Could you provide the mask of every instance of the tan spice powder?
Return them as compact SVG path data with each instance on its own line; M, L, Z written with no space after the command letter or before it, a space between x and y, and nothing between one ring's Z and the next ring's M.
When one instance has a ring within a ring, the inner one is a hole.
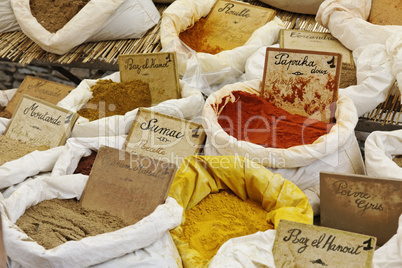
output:
M55 33L71 20L90 0L30 0L30 6L32 14L43 27L51 33Z
M115 115L123 115L128 112L140 107L150 107L152 103L152 99L148 83L143 82L139 80L134 80L123 82L115 82L110 79L102 79L97 81L97 83L90 88L93 93L93 97L78 111L79 115L88 119L91 121Z
M97 211L84 209L79 201L75 199L53 199L43 201L38 204L27 209L23 215L17 220L16 225L21 229L31 238L46 249L50 249L72 240L77 241L89 236L93 236L109 232L115 231L124 227L129 226L124 221L117 217L113 216L106 212Z
M0 166L9 161L15 160L20 158L36 150L43 151L49 149L48 147L43 145L37 146L33 146L25 143L21 141L12 139L7 136L3 135L0 135Z

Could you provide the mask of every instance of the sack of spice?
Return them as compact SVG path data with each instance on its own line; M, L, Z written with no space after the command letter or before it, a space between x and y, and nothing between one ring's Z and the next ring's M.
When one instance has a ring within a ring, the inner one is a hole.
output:
M17 88L13 88L15 89L0 90L0 118L5 118L10 119L12 115L7 111L5 109L9 102L13 97L17 90ZM0 127L0 131L5 132L1 130L1 125Z
M92 165L97 152L101 146L106 146L122 150L124 144L126 141L126 135L121 136L95 137L81 137L69 138L67 141L63 151L60 155L55 164L52 171L52 176L56 176L69 175L75 173L78 167L81 170L88 170L85 175L89 175L90 167ZM90 156L92 157L87 161L83 161ZM83 166L79 167L81 163Z
M398 20L400 17L401 3L397 4L395 0L393 5L387 4L382 1L360 0L353 1L345 0L325 0L319 9L316 18L317 22L329 29L332 35L340 41L344 46L353 51L353 56L355 60L357 71L357 85L340 91L351 98L355 104L357 108L359 116L371 111L381 103L385 101L396 79L402 85L402 66L400 49L402 45L402 25L382 25L371 23L369 19L371 14L372 3L376 2L380 5L388 6L390 12L382 12L384 16L390 16L393 8L398 14Z
M14 31L18 31L21 29L20 28L16 19L13 11L10 4L10 0L0 0L0 33L2 33Z
M402 130L397 130L393 131L375 131L369 134L366 139L364 148L365 156L365 162L367 175L369 176L381 178L402 179Z
M60 55L66 53L73 48L85 42L94 41L125 39L140 38L148 30L157 24L160 18L160 14L151 0L102 0L80 1L68 0L70 1L33 0L29 1L21 0L11 0L11 5L17 20L22 31L31 39L46 51Z
M200 88L207 95L212 93L209 85L224 83L228 78L237 79L244 73L244 68L247 60L259 47L272 45L279 40L279 32L284 26L281 20L277 17L263 26L254 31L252 35L244 45L230 50L225 50L216 54L197 52L183 43L179 37L181 32L192 26L202 18L208 15L216 1L217 0L206 0L202 1L190 0L176 0L165 10L162 17L160 35L161 33L161 44L164 51L172 51L176 52L178 63L178 68L180 75L184 75L183 80L189 79L198 82L197 88ZM193 40L200 40L197 36Z
M80 116L77 121L72 132L71 137L88 137L111 136L127 135L139 108L135 108L122 115L107 116L96 120L90 121L86 118ZM188 120L194 120L200 117L205 102L201 92L198 90L189 86L180 80L181 95L181 99L172 99L162 102L151 108L153 111ZM117 83L120 83L120 73L117 72L98 80L85 79L61 101L57 105L72 111L77 111L80 115L80 109L89 102L92 97L91 87L95 85L101 80L110 80ZM98 115L103 102L106 115L108 111L115 112L114 101L121 99L123 108L130 107L140 99L147 99L148 95L144 93L139 94L136 90L131 90L133 91L130 96L123 98L119 95L114 95L112 90L106 88L105 91L111 95L105 94L101 100L96 105L99 110L93 109L95 114Z
M273 173L258 163L236 156L188 156L183 162L174 179L168 195L174 198L185 209L181 225L171 231L172 236L182 258L184 267L206 267L209 263L221 245L231 238L237 237L276 228L281 219L285 219L309 224L313 224L313 212L304 193L295 185L278 174ZM267 245L260 244L261 249Z
M78 216L72 212L68 218L71 230L55 224L53 229L58 229L54 233L44 227L48 222L42 220L53 216L45 213L35 219L37 224L32 224L32 234L39 235L35 241L19 228L17 221L24 228L22 219L29 220L28 211L35 213L30 207L36 207L45 201L62 202L80 198L89 176L77 174L73 175L54 177L42 177L23 184L9 197L0 202L1 212L3 223L3 235L7 253L15 267L100 267L137 267L141 265L146 265L150 267L179 267L178 261L179 257L168 231L179 225L182 218L182 209L173 198L168 198L164 204L158 206L151 214L135 224L113 231L86 237L84 232L75 226L81 224L73 219ZM48 239L57 237L60 245L48 250L43 246L50 243ZM93 233L97 231L95 226L100 226L94 224L87 228L86 233ZM46 231L40 235L41 227ZM60 222L65 221L61 216ZM67 210L63 206L63 211ZM59 222L56 218L54 221Z
M209 96L204 107L202 123L207 135L204 151L206 155L237 155L245 157L262 164L273 172L278 173L295 184L303 190L319 185L319 175L321 171L350 173L355 174L364 174L363 159L354 132L355 127L358 119L355 106L351 100L343 95L339 95L335 117L337 122L332 126L327 126L322 122L311 119L294 117L289 114L285 120L276 116L276 125L271 129L272 123L268 117L263 117L264 113L269 116L270 111L265 109L275 107L259 97L261 80L253 80L225 86ZM219 119L223 109L230 103L231 108L237 100L235 95L249 95L247 102L241 102L242 106L241 111L227 109L226 121L232 124L225 129L219 124ZM270 145L263 147L271 141L283 147L275 148ZM237 139L233 135L244 133L246 139ZM243 115L249 115L253 118L239 119ZM262 125L252 126L259 122L259 118L263 120ZM293 124L288 118L298 119ZM283 110L278 112L280 116L285 114Z

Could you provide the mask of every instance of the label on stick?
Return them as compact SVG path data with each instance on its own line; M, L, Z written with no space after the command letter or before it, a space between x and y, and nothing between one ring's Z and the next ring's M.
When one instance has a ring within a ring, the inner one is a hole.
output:
M179 76L177 67L176 52L159 52L157 53L134 54L130 55L120 55L118 59L121 82L124 82L134 80L139 80L149 84L149 88L151 93L152 105L155 105L163 101L171 99L176 99L180 98L180 91Z
M32 145L44 145L50 148L64 145L66 140L70 135L72 129L78 117L76 113L67 110L57 106L27 95L24 95L21 99L5 132L5 135L15 140L19 140Z
M326 267L330 268L347 267L358 267L371 268L372 260L376 244L376 238L369 236L323 227L300 223L284 220L280 220L277 231L273 248L273 254L276 267Z
M261 96L274 105L287 111L293 114L297 114L322 121L326 123L335 123L335 118L336 102L338 98L338 92L342 55L337 53L288 49L273 48L267 47L266 54Z

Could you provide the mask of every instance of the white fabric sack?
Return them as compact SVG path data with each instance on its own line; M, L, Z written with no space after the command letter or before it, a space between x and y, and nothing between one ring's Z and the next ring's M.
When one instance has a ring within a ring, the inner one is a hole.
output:
M192 81L198 83L195 87L200 88L207 96L213 92L208 85L224 83L229 77L230 79L237 78L243 74L247 58L253 54L259 47L272 45L279 40L279 31L284 28L282 21L277 17L255 31L246 43L242 46L229 50L223 51L215 55L207 53L197 53L182 42L179 38L179 33L183 31L210 12L216 0L206 0L202 1L190 0L176 0L165 10L162 17L160 33L161 37L162 50L176 52L177 57L179 74L183 76L183 80L194 78L199 78L199 81Z
M402 179L402 168L397 165L392 159L397 155L402 155L402 130L385 132L387 131L375 131L371 133L367 138L365 142L365 160L367 175L369 176L381 178Z
M126 227L116 231L84 238L79 241L69 241L52 249L47 250L35 242L29 241L29 237L18 228L15 223L19 217L23 215L26 209L42 201L56 198L63 199L80 198L89 176L76 174L57 177L42 177L28 182L21 186L8 198L0 201L3 224L3 236L8 256L15 262L25 268L66 267L86 267L106 262L121 257L136 260L141 263L142 259L137 256L124 256L125 255L150 246L163 237L167 232L180 224L182 216L182 207L172 198L168 197L165 203L157 207L154 212L135 224ZM173 256L155 259L156 267L177 267L178 264ZM148 252L154 248L160 248L160 245L154 246L139 254L140 256L149 258ZM164 246L172 247L166 252L175 251L172 244L165 244ZM131 263L131 266L127 265L124 267L136 267L135 263ZM158 255L157 251L152 255ZM105 263L103 267L109 267Z
M212 259L209 265L210 268L220 267L241 268L258 268L260 267L275 268L274 259L272 251L276 234L276 230L268 230L264 232L257 232L253 234L230 239L221 246L216 254Z
M156 25L160 18L160 14L151 0L92 0L85 5L63 28L54 33L47 31L36 19L31 13L29 4L29 0L11 0L11 5L17 20L23 32L43 49L46 51L60 55L66 53L73 48L85 42L107 40L140 38L147 30Z
M399 218L399 226L397 232L389 241L374 252L374 255L372 265L373 268L398 268L402 267L402 214Z
M395 80L395 77L392 72L392 56L390 56L385 45L374 44L363 47L360 47L353 52L354 61L356 66L357 85L339 89L339 94L348 96L353 102L356 107L358 115L359 116L371 111L381 103L385 101L388 94ZM262 79L264 70L266 47L260 49L250 57L246 64L245 73L245 80ZM402 60L398 63L402 66Z
M337 38L340 42L355 53L361 53L357 49L372 45L369 53L362 53L361 60L372 65L372 66L367 65L364 71L371 71L370 77L367 76L359 78L366 78L364 87L351 87L344 93L353 99L357 107L359 115L372 110L376 107L375 103L379 104L383 102L396 77L399 84L402 85L402 26L392 25L378 25L372 24L367 21L371 8L371 0L326 0L320 7L315 19L323 26L329 29L332 35ZM394 79L390 81L390 75L393 75ZM360 84L358 75L358 84Z
M385 44L388 38L402 30L402 26L389 25L389 26L371 24L367 20L369 16L371 8L371 0L325 0L320 6L316 16L317 22L326 28L328 28L332 35L340 41L344 46L353 51L358 47L373 44Z
M126 139L126 135L121 136L95 137L83 137L69 138L66 143L64 150L60 155L56 162L52 171L52 176L59 176L73 174L77 167L79 162L82 157L86 157L90 155L92 150L97 152L102 145L118 149L122 149Z
M137 113L138 109L131 110L124 115L118 115L103 118L89 122L89 120L83 117L79 117L72 131L71 137L91 137L127 135L130 129L133 121ZM160 103L150 109L156 112L162 113L176 117L189 120L196 121L201 115L204 103L204 99L200 91L187 85L187 84L180 80L181 96L183 98L177 99L171 99ZM95 84L97 80L85 79L61 101L57 105L72 111L78 111L92 96L92 92L90 91L90 87ZM120 82L120 73L116 72L101 79L110 79L115 82Z
M217 115L211 105L220 103L225 96L231 95L231 92L239 90L255 94L260 95L259 91L261 80L251 80L253 81L242 82L226 86L209 96L206 101L203 112L202 123L207 135L207 138L204 150L205 155L237 155L245 157L257 162L263 165L275 173L279 173L285 178L294 183L303 191L319 184L319 173L322 171L355 174L364 174L363 162L360 150L354 133L354 129L358 119L355 107L350 99L342 95L339 96L335 117L337 121L329 133L318 138L313 144L294 146L287 149L271 148L266 148L259 145L244 141L239 141L225 132L219 124L217 119Z
M0 0L0 33L2 33L14 31L18 31L21 29L20 28L16 19L13 11L10 4L10 0Z

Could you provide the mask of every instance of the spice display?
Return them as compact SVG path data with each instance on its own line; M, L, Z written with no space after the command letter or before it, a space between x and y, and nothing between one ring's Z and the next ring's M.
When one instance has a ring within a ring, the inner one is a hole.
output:
M6 118L10 119L12 116L12 114L6 110L4 109L7 107L0 106L0 117Z
M79 162L75 171L74 174L80 174L89 175L96 157L97 153L98 152L92 151L91 155L90 155L86 157L82 157Z
M53 199L43 201L38 204L27 209L23 215L17 220L16 225L20 228L31 238L46 249L50 249L69 241L77 241L89 236L94 236L100 234L114 231L122 228L128 226L124 221L117 217L113 216L106 212L95 211L82 208L81 203L75 199Z
M30 6L32 15L36 18L39 23L47 30L52 33L56 32L60 29L72 19L90 0L30 0Z
M0 166L9 161L15 160L20 158L36 150L42 151L45 150L49 149L48 147L43 145L37 146L33 146L25 143L21 141L12 139L7 136L3 135L0 135L0 152L1 150L0 159Z
M218 122L225 132L239 140L246 141L266 147L279 148L288 148L294 146L306 144L311 144L319 137L329 132L333 125L325 123L321 121L290 113L273 105L263 98L251 93L240 91L234 91L233 94L237 101L233 102L229 102L223 107L225 99L217 110L222 110L218 117Z
M216 253L222 244L232 238L252 234L258 231L265 231L274 227L266 222L267 211L262 208L261 204L249 199L244 201L232 193L225 191L208 195L195 206L189 210L185 212L185 222L182 226L183 234L181 240L188 242L190 247L198 252L201 258L200 262L207 263Z
M206 18L201 18L199 21L195 22L193 26L192 27L187 29L179 34L179 37L184 43L197 52L201 52L213 54L216 54L224 50L222 48L218 46L212 47L211 46L206 44L206 40L208 35L208 33L204 26L206 21Z
M143 82L139 80L134 80L123 82L115 82L110 79L98 80L96 84L91 87L91 89L93 96L78 112L79 115L88 119L91 121L110 116L117 115L123 115L128 112L140 107L150 107L152 103L152 100L148 83Z
M401 14L402 6L402 1L398 0L372 0L372 4L368 21L371 23L381 25L402 25L402 18Z

